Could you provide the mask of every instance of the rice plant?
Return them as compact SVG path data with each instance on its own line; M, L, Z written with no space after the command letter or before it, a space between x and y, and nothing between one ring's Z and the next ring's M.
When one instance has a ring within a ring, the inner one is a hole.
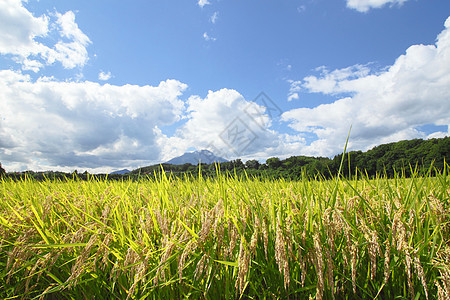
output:
M155 179L147 178L137 181L77 180L39 182L27 179L18 182L2 178L0 192L0 298L5 299L174 299L188 298L213 299L274 299L278 298L315 299L447 299L450 295L450 218L448 172L446 167L442 172L422 177L403 178L400 173L391 179L383 177L355 179L336 178L331 180L305 178L301 181L269 180L231 176L218 174L217 178L178 178L162 175Z

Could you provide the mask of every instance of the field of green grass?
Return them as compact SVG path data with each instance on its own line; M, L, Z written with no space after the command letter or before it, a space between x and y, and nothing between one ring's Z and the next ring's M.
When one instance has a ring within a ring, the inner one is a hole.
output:
M450 299L450 189L448 165L442 173L421 177L405 178L398 174L395 178L312 180L293 181L252 179L221 175L214 178L173 178L162 176L157 179L144 178L139 181L76 180L46 181L0 179L0 299L255 299L375 299Z

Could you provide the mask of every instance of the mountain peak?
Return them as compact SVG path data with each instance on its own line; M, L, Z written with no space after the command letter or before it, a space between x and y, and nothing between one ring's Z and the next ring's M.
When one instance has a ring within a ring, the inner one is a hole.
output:
M119 170L109 173L112 174L118 174L123 175L131 172L127 169L122 169L124 170Z
M174 158L166 162L168 164L178 165L182 165L188 163L193 164L191 165L196 165L200 162L209 164L217 162L219 163L223 162L227 162L227 160L221 157L219 157L215 155L211 151L204 149L202 150L198 150L191 152L187 152L180 156Z

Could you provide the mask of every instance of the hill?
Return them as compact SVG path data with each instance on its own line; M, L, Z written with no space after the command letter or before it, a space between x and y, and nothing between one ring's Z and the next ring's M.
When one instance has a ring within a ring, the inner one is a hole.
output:
M132 172L127 169L121 169L123 170L119 170L109 173L112 174L118 174L122 175Z
M366 152L358 151L352 151L345 154L343 166L341 174L347 177L354 175L357 170L366 174L371 177L384 173L387 177L393 177L396 172L402 172L405 177L411 176L412 172L426 173L433 167L432 171L444 169L450 159L450 137L425 140L415 139L380 145ZM274 157L267 159L264 164L256 160L249 160L244 163L239 159L219 163L220 172L246 176L254 176L264 178L282 178L294 180L302 179L305 175L311 178L318 176L328 178L337 175L342 159L342 153L332 158L321 157L294 156L284 159ZM213 161L216 156L208 156L211 152L203 150L198 151L194 159L203 162L193 164L189 162L183 163L183 156L173 159L166 163L153 165L137 169L128 173L124 170L117 171L108 175L104 174L93 175L99 178L106 177L110 179L137 178L143 174L151 175L161 173L162 170L175 176L182 176L186 174L208 176L217 176L216 163L204 163L208 157ZM3 174L12 179L21 180L27 176L40 180L47 178L62 179L76 177L83 180L92 177L87 174L52 172L38 172L28 171L19 173L9 173ZM184 164L173 164L168 162L182 163Z
M202 150L200 151L188 152L183 154L183 155L173 158L167 162L165 163L167 164L178 165L182 165L188 163L194 165L196 165L200 163L206 163L206 164L227 162L227 160L223 158L213 155L215 154L210 151L206 150Z
M372 177L378 174L385 174L389 177L394 176L395 172L404 172L406 176L410 176L412 171L417 167L417 171L424 173L432 166L439 170L444 168L444 161L448 162L450 158L450 137L425 140L419 139L408 140L380 145L366 152L358 151L352 151L345 154L343 166L341 174L348 176L355 174L356 169ZM291 179L295 180L300 179L305 175L312 177L319 175L328 178L337 174L342 160L342 153L332 158L321 157L294 156L284 159L274 157L267 159L265 163L261 163L256 160L250 160L244 163L239 159L220 163L220 170L225 172L229 171L238 175L245 172L250 176ZM164 171L177 175L188 173L195 175L199 174L199 166L188 163L177 165L166 163L162 165ZM134 174L152 174L161 170L161 165L153 165L133 171ZM203 176L216 176L215 164L202 164L201 171Z

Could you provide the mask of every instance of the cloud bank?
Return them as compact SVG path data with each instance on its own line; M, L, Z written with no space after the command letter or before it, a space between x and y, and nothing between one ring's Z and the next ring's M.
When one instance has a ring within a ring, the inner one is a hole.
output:
M331 95L338 95L342 94L346 96L330 104L324 104L314 108L304 108L294 109L283 114L283 120L289 122L289 126L300 133L314 134L318 139L309 146L313 151L321 155L330 155L338 152L342 149L344 137L352 124L351 144L354 149L368 149L378 144L413 138L427 138L426 134L417 128L429 124L440 126L450 126L450 17L445 23L445 29L439 34L435 45L414 45L408 48L405 53L398 58L392 66L381 72L372 72L368 66L357 65L332 71L320 68L320 76L308 76L302 80L301 88L310 93L321 93ZM433 137L449 135L448 129L447 132L434 132ZM293 88L298 90L299 81L292 81Z
M45 166L96 168L106 166L136 165L140 161L158 160L161 152L157 145L155 128L179 121L185 104L178 98L188 86L175 80L162 81L157 87L128 85L123 86L103 85L92 82L64 82L49 80L32 81L28 76L18 72L3 70L0 74L0 153L2 158L15 163L16 169L23 165L33 167L35 163Z

